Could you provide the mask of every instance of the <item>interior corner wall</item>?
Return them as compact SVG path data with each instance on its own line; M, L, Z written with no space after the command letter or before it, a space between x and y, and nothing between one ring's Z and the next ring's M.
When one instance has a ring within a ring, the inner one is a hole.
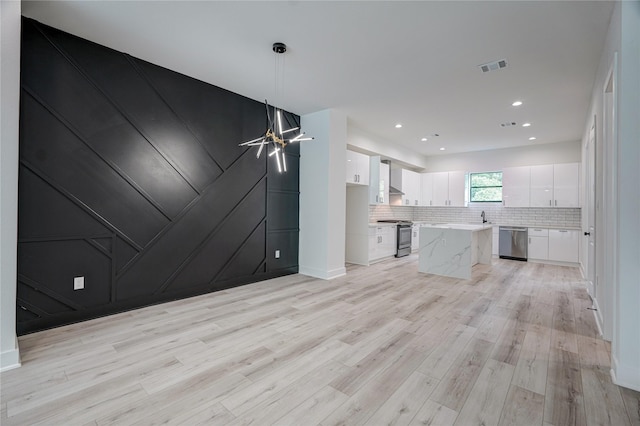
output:
M0 2L1 31L0 90L0 250L0 371L20 366L20 358L16 335L16 262L18 177L19 103L20 71L20 50L21 6L20 1L4 1Z
M617 384L640 391L640 312L637 307L640 300L640 219L640 198L637 185L640 180L640 142L638 138L640 134L640 77L640 1L622 1L616 5L620 8L621 30L621 40L618 69L617 144L617 163L613 169L617 175L617 258L614 265L617 281L617 293L614 298L616 326L612 348L613 369Z
M638 77L640 70L640 1L621 1L615 4L596 76L591 98L590 108L586 116L583 137L583 147L588 139L594 116L596 120L596 167L600 169L596 179L596 190L602 205L596 224L596 235L603 237L609 225L601 221L603 216L616 217L617 229L611 229L611 233L616 235L617 245L612 245L613 238L596 240L598 258L596 262L601 282L609 283L606 294L598 295L606 300L595 300L599 306L609 306L613 312L604 318L613 323L611 340L612 372L616 384L640 391L640 312L637 308L640 298L640 245L640 222L637 215L640 208L637 186L640 179L640 156L638 138L640 133L638 117L640 110L640 90ZM617 76L617 161L607 157L608 163L604 165L603 158L607 147L602 147L605 141L604 128L605 102L604 91L617 54ZM617 179L617 204L605 202L606 189L614 178ZM605 253L618 253L613 265L605 265ZM602 274L615 269L615 283L613 277ZM613 171L614 175L602 175L603 170Z
M315 140L301 144L300 173L300 240L299 273L323 279L331 279L345 274L345 227L346 195L345 175L346 159L346 117L337 111L326 110L302 116L301 120L302 126L307 134L314 136Z
M402 167L419 171L426 167L426 157L401 146L401 145L382 139L352 125L347 125L347 140L348 148L369 155L378 155L390 160L395 164L402 166Z
M280 173L265 153L257 160L255 147L239 147L239 143L264 135L266 119L264 104L24 18L22 24L18 189L17 314L18 335L126 310L260 281L298 271L299 146L295 143L286 149L287 173ZM299 126L299 117L284 111L285 126ZM76 277L84 277L84 289L75 289Z
M453 154L431 156L426 159L426 171L431 172L453 171L482 172L496 170L500 170L505 167L581 162L581 141L576 141L530 145L528 146Z

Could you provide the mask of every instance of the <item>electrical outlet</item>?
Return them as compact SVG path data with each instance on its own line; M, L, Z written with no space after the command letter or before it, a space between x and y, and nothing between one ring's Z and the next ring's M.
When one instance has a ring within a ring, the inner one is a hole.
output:
M74 290L79 290L84 289L84 276L79 276L81 277L74 277Z
M280 250L275 250L275 258L278 259L280 258Z

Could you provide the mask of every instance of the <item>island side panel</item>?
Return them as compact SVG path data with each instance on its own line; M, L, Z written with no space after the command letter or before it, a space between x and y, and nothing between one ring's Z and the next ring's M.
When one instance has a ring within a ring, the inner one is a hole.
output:
M471 263L472 231L468 230L464 230L443 228L421 227L420 230L419 266L418 270L422 272L463 279L471 279Z
M485 264L492 264L492 251L493 241L492 228L486 228L488 229L483 229L476 232L477 238L477 259L478 263Z

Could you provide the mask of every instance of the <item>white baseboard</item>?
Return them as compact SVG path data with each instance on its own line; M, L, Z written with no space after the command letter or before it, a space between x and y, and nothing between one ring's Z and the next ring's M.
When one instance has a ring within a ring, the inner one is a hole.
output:
M299 274L305 275L326 280L330 280L336 278L346 275L346 270L345 266L331 270L326 270L314 268L306 267L299 264Z
M7 351L0 353L0 372L9 370L20 367L21 365L19 350L16 341L16 348L12 350Z
M640 391L640 368L637 366L623 366L619 364L617 359L612 353L612 360L611 377L614 384L637 391Z

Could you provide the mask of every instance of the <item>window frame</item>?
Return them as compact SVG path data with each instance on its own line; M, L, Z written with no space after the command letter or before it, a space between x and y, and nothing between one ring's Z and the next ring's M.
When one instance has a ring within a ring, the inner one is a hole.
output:
M470 172L468 180L469 184L468 197L469 195L469 203L503 203L503 194L502 190L504 186L502 182L503 175L503 171L499 170L494 171L474 172ZM473 189L477 189L478 188L501 188L501 195L500 200L472 200L472 193ZM472 183L473 179L473 175L491 174L492 173L500 173L500 179L502 184L499 186L496 185L492 186L473 186Z

